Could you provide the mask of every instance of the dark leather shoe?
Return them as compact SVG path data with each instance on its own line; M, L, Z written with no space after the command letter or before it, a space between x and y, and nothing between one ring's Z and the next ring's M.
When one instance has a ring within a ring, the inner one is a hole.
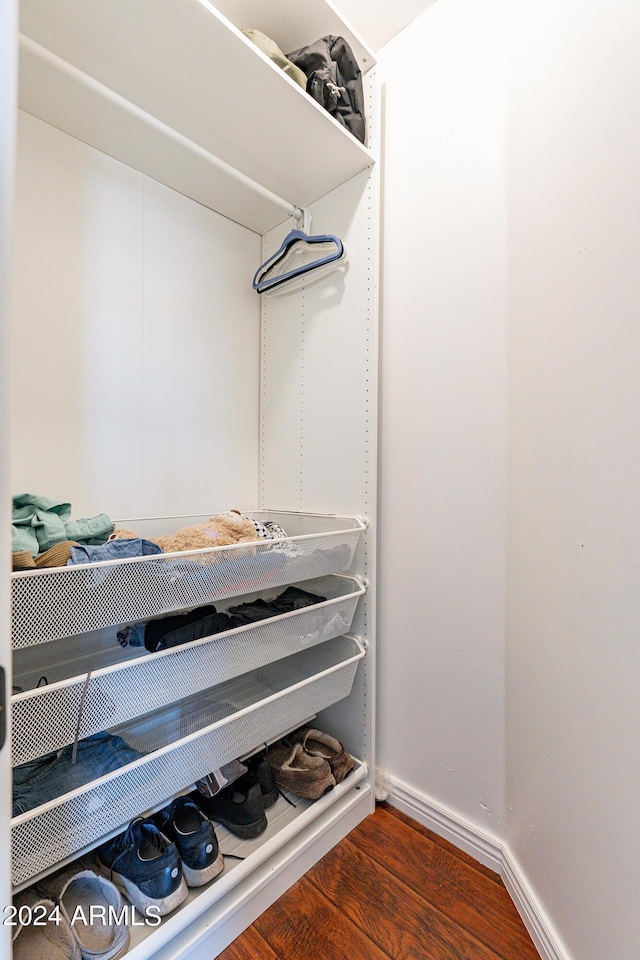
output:
M219 823L224 826L231 832L242 839L254 839L266 830L267 822L259 783L254 784L248 788L239 786L241 781L237 781L210 799L199 795L194 798L208 818Z
M247 773L240 779L239 784L247 791L255 784L259 784L264 809L266 810L273 806L278 799L279 793L270 763L264 755L257 755L245 761L248 768Z

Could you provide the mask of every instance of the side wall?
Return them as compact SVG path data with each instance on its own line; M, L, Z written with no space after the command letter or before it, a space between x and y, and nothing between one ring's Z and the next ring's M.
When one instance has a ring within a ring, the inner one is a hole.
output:
M443 0L379 51L386 91L383 239L379 593L379 763L422 810L433 804L475 826L482 833L501 836L503 822L506 445L506 231L504 149L504 23L499 2L479 5L471 0Z
M638 510L640 389L638 229L640 223L637 41L640 11L630 2L541 5L533 0L479 7L459 0L441 0L380 53L387 89L384 261L380 563L380 763L388 767L397 793L415 798L414 811L442 810L474 832L494 831L505 852L509 880L546 956L578 960L628 960L638 954L640 870L637 858L640 718L640 514ZM508 527L505 523L505 414L509 410ZM510 50L507 123L504 119L505 49ZM505 821L496 816L505 784ZM508 326L508 395L505 347Z
M566 955L577 960L627 960L638 955L640 940L640 860L638 856L640 776L640 645L637 638L640 619L640 291L639 250L640 88L640 7L626 0L542 3L520 0L512 4L509 128L509 231L510 407L509 602L507 661L507 754L508 844L514 857L566 945Z
M25 113L20 113L16 208L15 291L12 367L12 491L39 494L72 502L74 518L105 512L114 518L210 513L235 507L250 509L258 503L259 305L250 280L260 260L261 237Z
M15 156L16 118L15 99L17 84L17 52L16 33L18 13L16 0L10 0L0 6L0 449L3 454L0 458L0 523L5 531L9 529L10 497L10 473L6 453L9 442L8 413L9 409L8 362L11 327L13 196ZM4 668L7 696L11 685L10 598L9 577L10 563L6 532L0 562L0 667ZM11 898L10 841L10 821L11 811L9 790L3 789L0 794L0 908L9 903ZM0 778L4 784L11 781L11 746L9 735L0 755ZM11 953L11 928L2 924L0 928L0 955L7 956ZM10 734L10 717L5 711L5 723Z

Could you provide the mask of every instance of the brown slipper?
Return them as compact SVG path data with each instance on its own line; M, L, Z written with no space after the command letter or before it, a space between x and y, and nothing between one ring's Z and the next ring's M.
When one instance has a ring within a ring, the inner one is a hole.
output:
M288 741L301 743L305 751L312 756L323 758L328 761L336 783L340 783L355 767L355 762L343 746L337 739L314 728L305 726L287 736Z
M267 758L272 768L276 783L283 789L308 799L318 799L334 787L336 782L326 759L312 756L306 752L300 743L291 744L279 742L268 749Z

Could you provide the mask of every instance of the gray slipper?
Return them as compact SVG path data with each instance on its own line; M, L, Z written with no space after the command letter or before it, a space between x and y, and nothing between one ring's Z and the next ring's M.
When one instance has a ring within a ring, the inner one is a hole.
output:
M37 883L37 891L59 903L62 916L69 924L83 960L117 960L125 954L129 945L129 931L125 921L118 923L117 918L123 915L123 903L120 893L113 883L86 866L81 860L75 862Z
M82 960L80 948L73 935L68 921L61 915L57 919L48 920L56 906L53 901L39 895L32 887L15 896L14 905L18 911L16 918L18 924L13 931L13 960ZM21 914L32 921L24 924L19 923Z

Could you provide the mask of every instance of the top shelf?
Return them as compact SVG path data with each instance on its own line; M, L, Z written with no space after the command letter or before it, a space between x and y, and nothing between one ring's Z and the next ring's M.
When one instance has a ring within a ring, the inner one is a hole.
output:
M205 0L22 0L21 6L20 106L28 112L256 231L263 234L286 218L288 210L269 195L268 191L296 206L306 206L374 163L374 156L241 33L239 26L259 28L287 49L338 31L351 43L363 68L375 63L374 57L325 0L277 0L270 4L222 0L221 7L234 15L235 24ZM231 175L226 165L262 187L261 191Z
M248 27L259 30L276 40L283 52L293 51L323 36L330 35L343 36L349 44L364 74L377 63L375 55L351 25L347 23L329 0L215 0L215 8L239 29Z

